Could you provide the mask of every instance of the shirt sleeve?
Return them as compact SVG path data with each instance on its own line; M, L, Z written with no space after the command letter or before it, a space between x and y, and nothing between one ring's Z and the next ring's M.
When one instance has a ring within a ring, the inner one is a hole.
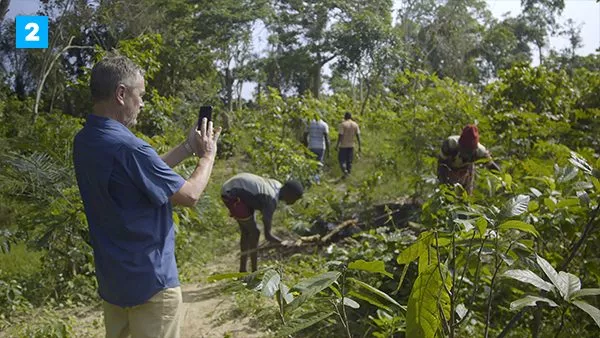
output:
M340 124L338 128L339 129L338 133L340 134L338 135L342 135L344 134L343 129L343 124Z
M328 124L324 123L324 132L325 134L329 134L329 129Z
M489 152L483 145L479 143L476 152L476 158L479 159L487 158L491 157Z
M146 144L133 149L128 149L124 159L124 167L127 173L134 183L136 187L142 191L155 206L160 206L168 202L169 198L182 187L185 181L181 176L176 173L163 161L152 147Z
M359 135L360 135L360 129L358 124L354 124L356 125L356 134Z
M261 208L260 207L263 220L263 223L268 222L271 224L273 216L276 210L277 205L277 201L273 198L265 195L259 195L254 197L259 201Z

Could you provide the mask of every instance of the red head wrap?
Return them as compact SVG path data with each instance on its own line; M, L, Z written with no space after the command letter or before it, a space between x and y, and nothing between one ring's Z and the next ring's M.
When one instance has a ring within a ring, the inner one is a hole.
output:
M459 144L461 148L471 150L475 150L479 142L479 134L478 129L476 125L468 124L463 130L461 135L459 139Z

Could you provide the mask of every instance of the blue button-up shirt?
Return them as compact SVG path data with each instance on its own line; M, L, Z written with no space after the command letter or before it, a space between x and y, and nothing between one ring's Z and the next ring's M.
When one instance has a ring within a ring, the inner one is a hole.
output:
M107 302L124 307L142 304L162 289L176 287L179 283L174 251L174 230L172 218L172 208L169 197L179 190L185 181L164 162L150 145L138 138L127 128L118 121L92 114L88 116L86 126L75 136L73 157L76 176L89 226L91 241L93 248L100 296Z

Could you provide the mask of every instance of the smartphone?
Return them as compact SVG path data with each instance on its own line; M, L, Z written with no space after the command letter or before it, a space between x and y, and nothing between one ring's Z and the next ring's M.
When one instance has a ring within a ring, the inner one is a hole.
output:
M207 118L207 121L211 121L212 119L212 113L213 107L211 106L202 106L200 107L197 129L200 130L203 118Z

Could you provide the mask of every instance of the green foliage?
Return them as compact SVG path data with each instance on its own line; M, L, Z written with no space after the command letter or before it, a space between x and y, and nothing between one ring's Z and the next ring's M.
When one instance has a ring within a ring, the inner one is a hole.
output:
M451 288L451 279L446 271L440 271L440 267L435 264L431 264L419 274L412 289L408 304L406 329L409 336L422 337L435 337L442 332L442 323L445 318L449 318L450 310L450 296L446 290ZM443 314L439 314L441 309Z
M593 306L578 298L582 296L590 296L600 294L600 289L581 289L581 280L576 276L563 271L557 273L553 266L540 256L536 256L537 263L552 283L548 283L534 273L528 270L509 270L504 273L504 276L531 284L537 288L547 291L555 291L554 295L563 297L561 301L575 305L592 317L596 324L600 327L600 310ZM525 306L537 306L537 302L545 302L554 307L560 306L550 299L528 295L525 298L512 302L510 306L511 310L517 310Z
M0 312L3 328L12 326L9 336L73 336L71 321L37 310L42 306L77 306L97 299L93 260L85 216L73 175L71 153L73 136L83 126L80 118L91 111L88 88L90 65L112 49L133 59L145 70L148 96L135 132L163 154L183 139L201 104L214 104L216 124L227 126L219 145L219 159L210 184L196 209L175 208L177 258L182 282L196 281L202 265L228 249L236 228L219 199L219 183L241 170L280 179L299 178L309 189L301 202L275 215L280 225L307 231L317 220L337 224L358 216L364 229L378 222L369 209L410 194L424 201L419 221L399 230L390 214L383 227L368 230L322 249L315 256L298 254L279 260L258 274L228 274L212 278L237 278L276 307L280 323L267 326L280 335L467 336L488 336L508 332L513 336L596 336L600 318L597 288L580 288L600 285L600 268L597 213L600 184L598 153L600 69L597 56L582 57L550 51L550 57L540 54L541 67L530 67L531 45L542 51L564 5L563 1L525 1L522 16L493 21L483 1L403 1L394 24L391 1L169 1L143 0L135 2L105 1L93 6L51 0L43 9L53 19L53 52L15 50L11 23L0 27L0 244L4 252L0 264ZM471 197L460 187L435 187L435 165L441 142L449 135L458 134L466 122L478 124L482 141L504 168L500 174L478 169L476 192ZM334 155L321 168L301 142L307 121L318 116L330 124L332 144L337 140L336 125L345 111L351 111L362 129L363 152L352 175L341 182ZM32 116L33 94L44 68L72 35L74 44L95 48L71 48L60 54L42 89L39 116ZM259 52L252 45L252 31L265 25L270 38ZM239 97L245 82L257 82L256 95L252 101ZM517 311L529 309L535 316L523 316L516 329L507 326ZM189 159L176 169L187 178L196 164ZM34 325L16 323L32 313L41 319ZM571 24L572 51L577 47L577 35ZM325 66L334 70L331 79L322 74ZM317 172L323 179L319 186L312 183ZM257 297L243 304L258 307Z

